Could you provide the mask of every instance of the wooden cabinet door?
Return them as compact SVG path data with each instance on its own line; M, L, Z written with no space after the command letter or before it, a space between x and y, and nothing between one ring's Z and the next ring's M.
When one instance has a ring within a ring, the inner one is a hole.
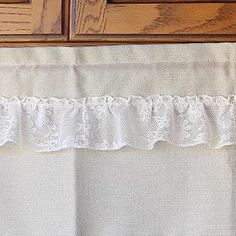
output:
M63 0L0 0L0 41L27 41L50 40L61 40L65 38L63 34L65 33L62 25L63 21Z
M158 0L130 0L71 0L71 25L70 36L72 40L92 41L133 42L183 42L224 41L236 41L236 1L228 0L222 2L210 0Z

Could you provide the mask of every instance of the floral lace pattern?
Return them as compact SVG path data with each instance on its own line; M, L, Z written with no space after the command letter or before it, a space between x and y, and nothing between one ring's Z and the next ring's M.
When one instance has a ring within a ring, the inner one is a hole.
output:
M221 96L181 96L160 95L150 96L145 98L140 96L132 96L127 98L106 96L100 97L89 97L78 99L52 98L44 99L29 97L22 99L15 97L9 99L0 97L0 145L10 142L14 142L18 144L28 145L35 151L43 152L60 150L66 148L85 148L105 150L114 150L119 149L124 146L130 146L145 149L152 149L157 142L164 141L180 146L190 146L200 144L207 144L211 147L216 148L236 143L236 96L223 97Z

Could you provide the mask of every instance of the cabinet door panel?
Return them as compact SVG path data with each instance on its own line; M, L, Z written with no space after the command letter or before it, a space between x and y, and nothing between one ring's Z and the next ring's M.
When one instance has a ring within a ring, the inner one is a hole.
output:
M182 2L177 2L159 3L146 3L142 0L142 3L138 2L134 3L129 2L125 3L108 2L105 0L72 0L71 39L75 40L94 41L98 40L103 41L144 41L163 42L184 41L232 41L236 40L236 2L220 2L214 3L210 2L206 3L192 1L187 3ZM162 2L169 1L164 0Z
M63 0L0 0L0 41L17 40L33 40L53 38L63 38L63 27L62 23L63 11Z

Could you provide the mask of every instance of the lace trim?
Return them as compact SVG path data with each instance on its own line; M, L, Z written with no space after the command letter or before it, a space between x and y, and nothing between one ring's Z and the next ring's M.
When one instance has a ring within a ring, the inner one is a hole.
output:
M105 150L114 150L119 149L124 146L130 146L145 149L152 149L157 142L164 141L180 146L190 146L200 144L207 144L211 147L216 148L236 143L236 97L232 95L228 97L217 96L213 97L209 96L184 96L186 97L163 95L145 97L131 96L127 98L106 96L100 97L88 97L75 100L76 99L54 98L44 99L29 97L22 99L15 97L9 99L0 97L0 145L4 145L8 141L24 145L28 145L35 151L43 152L60 150L66 148L85 148Z

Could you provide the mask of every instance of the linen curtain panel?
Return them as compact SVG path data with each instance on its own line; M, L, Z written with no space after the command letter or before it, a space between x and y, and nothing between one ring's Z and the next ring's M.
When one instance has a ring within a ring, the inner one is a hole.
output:
M236 232L235 192L236 142L236 44L232 43L214 44L134 45L69 48L56 47L40 48L0 48L0 235L13 236L136 236L234 236Z

